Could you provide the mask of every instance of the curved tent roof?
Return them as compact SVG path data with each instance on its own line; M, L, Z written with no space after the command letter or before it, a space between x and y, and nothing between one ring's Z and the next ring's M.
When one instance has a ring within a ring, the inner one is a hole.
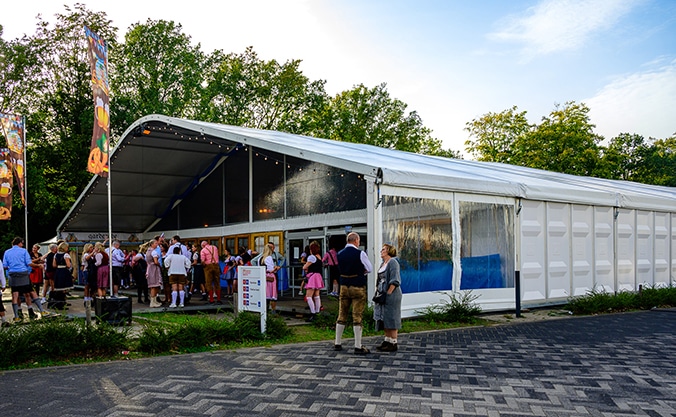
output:
M394 186L495 195L527 199L676 212L676 188L655 186L629 182L577 176L504 164L472 161L421 155L362 144L342 142L286 133L181 119L160 115L148 115L134 122L122 135L111 155L111 197L113 233L137 233L146 231L193 190L221 163L233 152L240 152L248 146L309 160L357 173L375 179L382 171L382 183ZM106 229L108 196L105 179L95 175L59 226L58 232L88 232Z

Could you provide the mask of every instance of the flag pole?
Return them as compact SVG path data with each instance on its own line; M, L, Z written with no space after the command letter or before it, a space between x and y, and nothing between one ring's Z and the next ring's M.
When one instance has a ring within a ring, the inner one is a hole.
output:
M27 152L26 131L27 127L26 122L26 117L22 115L23 129L23 178L19 181L23 180L24 196L24 208L25 230L25 237L26 247L29 247L28 234L28 212L27 171L26 167L27 165Z
M111 185L111 170L112 172L110 153L110 146L109 141L107 145L108 170L107 182L107 186L108 212L108 221L109 243L109 282L110 294L111 298L114 294L113 285L113 268L112 264L113 248L112 221L112 208ZM110 141L110 134L108 137Z

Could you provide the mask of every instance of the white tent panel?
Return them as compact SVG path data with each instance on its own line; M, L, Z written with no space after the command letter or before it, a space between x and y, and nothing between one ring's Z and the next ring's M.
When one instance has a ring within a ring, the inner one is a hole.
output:
M670 242L669 237L669 232L670 216L668 213L654 212L655 222L654 232L655 236L654 249L654 284L661 287L669 285L669 246Z
M616 221L617 255L616 261L617 267L617 291L633 291L636 287L636 275L635 277L636 266L635 240L636 234L636 215L634 210L619 209Z
M594 279L595 285L589 287L597 290L609 292L614 291L615 287L614 250L614 211L612 207L594 207Z
M572 243L571 247L572 255L572 295L576 296L586 294L590 289L594 288L594 237L593 228L594 212L593 207L584 205L572 205Z
M676 279L676 213L671 213L670 219L671 239L670 243L671 255L670 280Z
M570 205L558 203L547 203L546 207L547 235L546 248L547 246L547 283L548 299L566 298L570 295L571 271L570 258Z
M546 203L541 201L522 200L521 222L520 239L521 246L520 250L522 259L521 266L521 275L522 299L525 303L531 300L546 300L546 259L545 252L546 246L545 225Z
M637 210L636 213L636 279L638 284L653 285L653 263L654 259L653 248L655 236L654 235L654 219L653 212L649 212Z

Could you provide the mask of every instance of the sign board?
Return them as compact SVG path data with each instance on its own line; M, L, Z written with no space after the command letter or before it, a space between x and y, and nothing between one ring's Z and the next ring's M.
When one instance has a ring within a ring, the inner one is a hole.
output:
M238 311L244 311L259 312L261 316L261 331L265 334L266 326L267 311L266 300L266 291L265 266L238 266Z

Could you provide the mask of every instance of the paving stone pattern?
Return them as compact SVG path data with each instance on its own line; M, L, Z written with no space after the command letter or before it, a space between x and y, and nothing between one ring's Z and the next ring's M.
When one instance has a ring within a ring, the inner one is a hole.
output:
M334 353L331 342L323 342L185 355L77 366L6 372L0 374L0 415L13 416L347 416L367 415L380 416L676 416L676 312L652 311L401 335L399 352L357 356L349 349ZM370 347L380 342L380 338L365 338ZM352 348L353 341L348 338L342 346Z

